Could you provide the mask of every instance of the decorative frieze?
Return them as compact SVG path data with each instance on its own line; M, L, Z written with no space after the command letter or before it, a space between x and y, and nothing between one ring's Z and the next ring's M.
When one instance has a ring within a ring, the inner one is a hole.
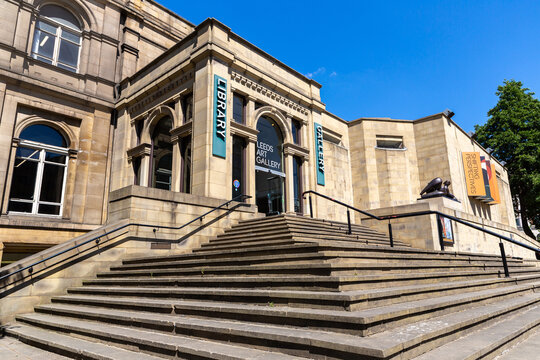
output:
M132 119L146 110L156 105L157 102L166 95L172 92L178 88L187 81L192 80L194 75L192 70L190 71L172 81L164 86L159 87L156 91L147 96L130 107L128 111Z
M309 109L271 90L264 86L259 84L243 75L233 71L231 74L231 79L235 82L240 84L262 95L287 107L292 110L298 112L303 115L309 115Z

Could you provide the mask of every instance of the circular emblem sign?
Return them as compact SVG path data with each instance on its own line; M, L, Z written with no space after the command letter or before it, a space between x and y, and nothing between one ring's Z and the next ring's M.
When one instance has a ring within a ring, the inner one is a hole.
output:
M240 181L238 180L234 180L233 183L233 185L237 190L240 186Z

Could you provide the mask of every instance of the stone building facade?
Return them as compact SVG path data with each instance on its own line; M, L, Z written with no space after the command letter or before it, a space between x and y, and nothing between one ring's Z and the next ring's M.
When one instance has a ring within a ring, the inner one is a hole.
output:
M320 96L320 84L295 71L247 41L213 18L195 26L151 0L42 0L4 0L0 6L0 21L6 28L0 35L0 188L2 194L0 222L0 249L4 264L122 218L171 225L189 218L195 207L247 193L261 214L310 213L301 192L311 189L365 210L384 212L410 209L425 204L495 229L522 236L516 229L506 169L454 123L449 115L443 113L412 121L383 118L365 118L347 122L326 110ZM499 204L490 205L467 195L461 152L475 151L492 160L501 196ZM459 204L434 204L418 201L420 191L434 176L450 180ZM345 210L323 199L314 199L315 216L344 221ZM416 226L418 235L426 231L424 226L404 224L403 229ZM468 242L462 249L482 250ZM437 247L427 240L414 245Z

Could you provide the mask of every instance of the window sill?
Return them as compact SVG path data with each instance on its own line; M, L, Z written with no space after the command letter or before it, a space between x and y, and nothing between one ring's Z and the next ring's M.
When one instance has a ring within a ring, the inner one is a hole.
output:
M407 149L406 147L402 148L389 148L379 147L375 146L375 149L379 150L394 151L406 151Z

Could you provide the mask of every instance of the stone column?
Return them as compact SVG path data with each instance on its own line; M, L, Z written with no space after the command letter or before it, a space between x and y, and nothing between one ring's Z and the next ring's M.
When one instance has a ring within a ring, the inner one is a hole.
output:
M286 176L285 181L285 198L286 202L285 207L285 212L290 213L294 213L294 196L293 161L293 155L286 151L284 158L285 164L285 172Z

